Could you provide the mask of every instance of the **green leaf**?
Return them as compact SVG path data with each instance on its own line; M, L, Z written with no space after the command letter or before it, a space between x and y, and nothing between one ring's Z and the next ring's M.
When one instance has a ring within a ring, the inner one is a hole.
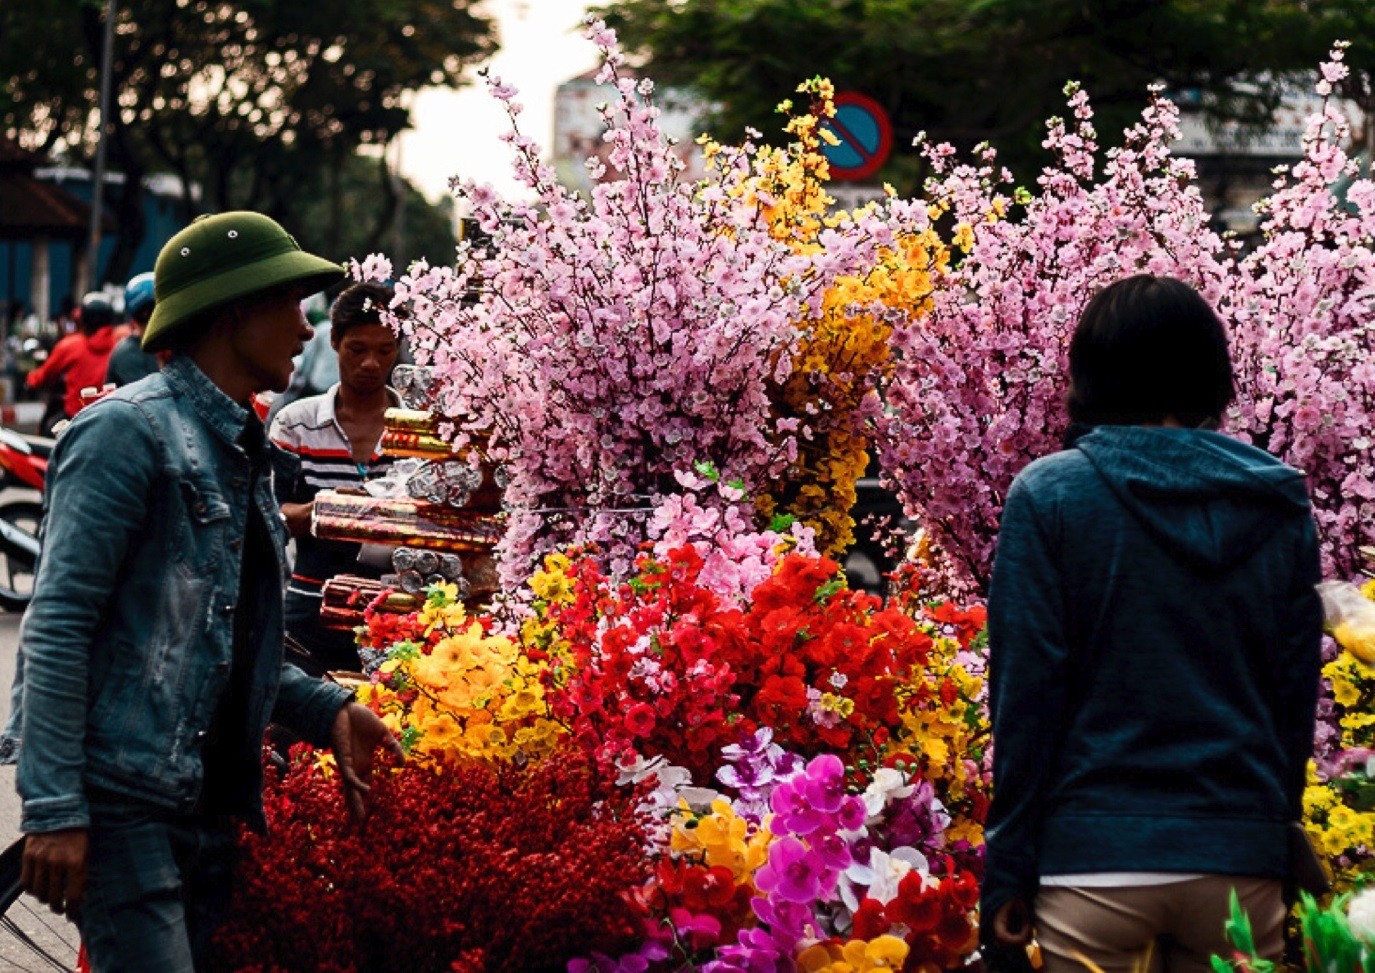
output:
M781 534L791 529L796 522L796 517L791 514L782 513L774 515L768 526L770 532Z
M387 656L388 660L409 661L419 658L421 654L421 646L412 641L407 640L394 644L388 651Z
M826 601L837 592L846 587L846 581L842 575L838 575L829 581L820 586L817 590L814 596L814 602L820 604Z
M713 482L719 481L720 474L714 464L708 460L701 460L693 463L693 468L696 473Z

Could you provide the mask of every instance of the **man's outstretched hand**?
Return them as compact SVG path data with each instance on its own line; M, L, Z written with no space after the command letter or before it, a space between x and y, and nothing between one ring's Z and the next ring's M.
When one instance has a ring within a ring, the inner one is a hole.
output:
M88 833L86 829L65 829L53 832L30 834L25 837L21 866L21 886L57 913L69 913L79 905L84 897L87 877Z
M376 714L361 704L350 702L338 712L331 730L331 742L346 801L354 820L361 821L367 817L367 796L369 792L375 751L380 744L399 759L405 758L402 747Z

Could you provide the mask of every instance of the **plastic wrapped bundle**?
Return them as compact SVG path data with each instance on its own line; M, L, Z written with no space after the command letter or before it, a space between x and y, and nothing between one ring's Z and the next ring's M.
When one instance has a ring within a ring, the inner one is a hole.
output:
M502 514L457 509L444 505L404 498L386 498L327 490L319 492L314 503L311 532L318 538L398 546L414 546L459 553L489 550L498 542L505 528Z
M437 391L437 385L431 367L415 365L397 365L393 370L391 384L397 389L408 408L416 410L429 410L435 402Z
M406 492L414 499L477 511L497 512L501 509L504 484L500 469L486 464L475 466L465 460L452 460L445 462L430 462L413 473L407 480Z
M463 554L445 553L414 547L402 547L393 552L392 563L402 590L409 592L421 592L427 585L439 582L449 582L458 585L460 597L464 599L488 597L498 591L499 583L494 557L488 552L472 552Z
M1324 607L1325 624L1339 645L1366 664L1375 664L1375 604L1369 600L1357 586L1344 581L1327 581L1316 586Z

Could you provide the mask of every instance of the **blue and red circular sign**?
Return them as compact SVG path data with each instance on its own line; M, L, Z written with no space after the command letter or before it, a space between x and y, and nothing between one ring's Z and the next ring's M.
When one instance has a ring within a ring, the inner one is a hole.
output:
M834 96L835 115L822 123L840 140L838 145L830 145L823 142L822 151L829 163L831 176L838 180L862 180L873 176L887 160L892 148L892 127L885 110L873 99L857 92L845 91Z

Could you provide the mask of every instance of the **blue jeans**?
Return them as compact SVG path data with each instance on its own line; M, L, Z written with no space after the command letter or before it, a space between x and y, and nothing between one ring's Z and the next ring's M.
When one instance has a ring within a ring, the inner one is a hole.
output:
M227 817L201 818L117 800L115 795L92 796L87 895L75 918L95 973L190 973L204 967L212 935L228 914L236 846L235 827Z

